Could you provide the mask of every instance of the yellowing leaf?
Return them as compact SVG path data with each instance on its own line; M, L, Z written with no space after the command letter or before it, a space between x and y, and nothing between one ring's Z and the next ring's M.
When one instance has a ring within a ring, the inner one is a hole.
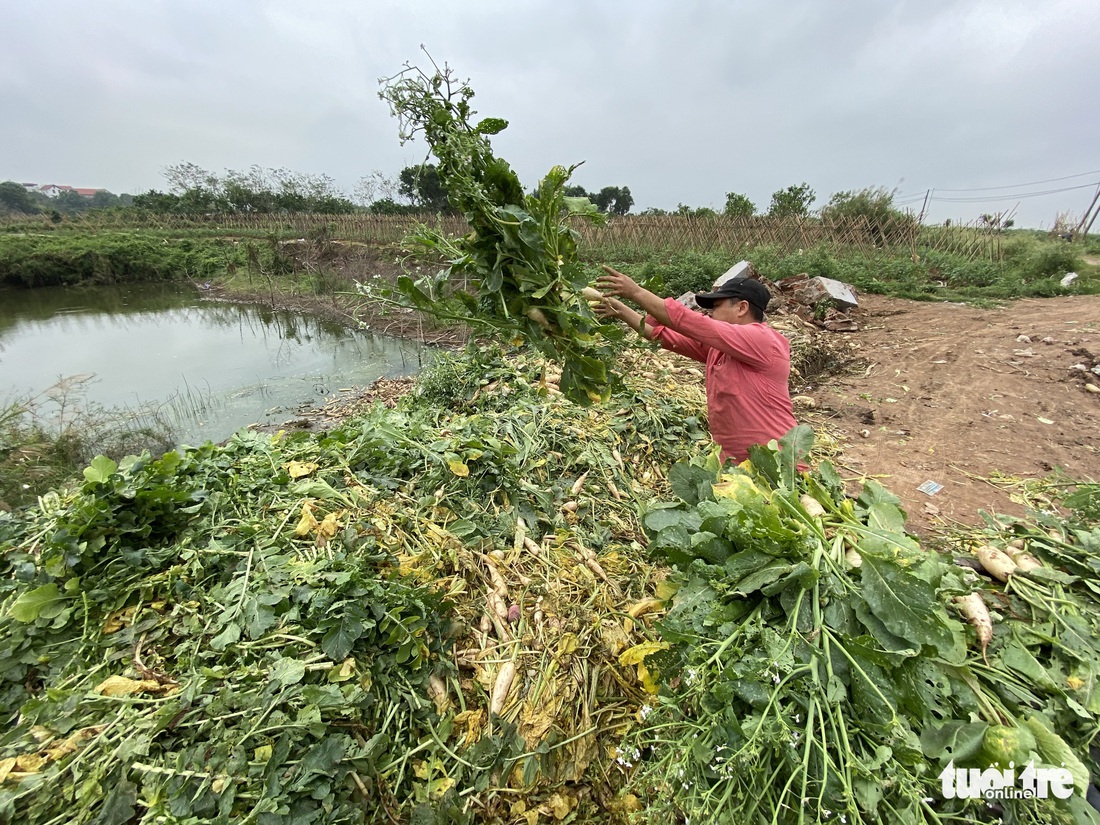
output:
M342 663L339 668L334 668L328 672L328 681L333 682L341 682L346 681L355 675L356 667L356 663L354 657L348 657Z
M429 794L435 798L440 798L455 785L455 780L449 777L445 776L440 778L432 780L428 785Z
M659 684L656 680L653 674L642 662L637 665L637 671L638 677L645 691L654 695L659 692Z
M0 783L8 779L10 774L19 773L36 773L41 770L46 761L45 757L39 756L35 753L23 753L22 756L0 759ZM24 777L16 777L12 774L12 779L20 780Z
M318 534L327 538L331 538L335 536L338 530L339 526L338 518L336 513L331 513L326 515L318 527Z
M311 462L307 462L291 461L286 465L286 469L291 478L296 479L302 478L310 475L318 470L318 464Z
M132 606L110 613L103 625L102 632L105 635L117 632L130 624L136 610L136 606Z
M270 760L273 752L273 747L270 745L263 745L254 749L254 760L261 763L265 763Z
M578 642L576 635L572 633L565 633L562 637L559 643L558 652L558 657L565 655L571 654L577 650Z
M565 819L572 811L574 805L574 801L571 797L558 793L554 793L548 801L547 804L553 817L559 821Z
M46 762L45 758L37 754L27 754L0 760L0 784L11 779L19 782L28 775L38 773Z
M714 495L721 498L728 498L746 504L751 501L762 497L763 495L752 479L745 475L735 474L726 474L721 477L721 481L712 486Z
M623 652L619 658L619 663L624 666L635 665L640 665L647 656L662 650L666 650L669 646L667 642L653 642L651 641L636 645Z
M39 754L25 754L16 758L16 765L15 770L24 773L38 773L47 761L45 757Z
M662 580L656 585L655 592L656 597L662 601L669 601L675 595L678 590L678 586L667 580Z
M93 692L102 695L112 697L123 697L141 693L158 693L163 692L164 686L154 680L143 680L139 681L116 675L109 677L97 686Z
M51 760L59 760L77 751L80 744L83 740L95 737L103 730L105 726L93 726L78 730L61 742L45 751L45 756Z
M308 535L318 527L318 522L312 512L312 503L308 501L303 504L301 518L295 530L295 535L300 537Z
M447 460L448 467L454 475L464 478L469 476L469 468L465 463L458 459Z

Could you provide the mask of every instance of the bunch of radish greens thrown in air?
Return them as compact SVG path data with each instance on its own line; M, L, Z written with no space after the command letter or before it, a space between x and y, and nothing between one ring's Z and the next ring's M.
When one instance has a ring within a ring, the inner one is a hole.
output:
M577 257L577 234L569 225L574 217L601 222L603 216L587 198L566 197L565 187L575 167L554 166L533 192L527 194L509 163L493 154L489 138L505 129L508 122L498 118L484 118L475 123L470 101L475 94L466 81L457 81L449 68L434 65L431 74L411 66L385 81L380 96L399 120L402 143L422 134L438 162L438 175L453 208L468 220L471 232L461 237L448 237L442 231L422 225L409 237L410 246L448 262L438 273L417 279L400 277L396 291L403 303L440 319L459 322L510 341L526 341L561 366L560 390L571 401L585 405L607 399L619 379L609 367L614 354L611 342L622 339L622 328L598 319L588 301L599 296L585 290L588 282Z

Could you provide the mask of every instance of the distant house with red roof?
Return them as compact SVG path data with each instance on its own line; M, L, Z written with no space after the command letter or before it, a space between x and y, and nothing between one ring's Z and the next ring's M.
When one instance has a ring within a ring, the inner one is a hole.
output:
M82 197L90 199L100 192L106 192L107 190L99 188L79 188L66 185L49 184L37 187L37 191L50 197L56 197L66 191L73 192Z

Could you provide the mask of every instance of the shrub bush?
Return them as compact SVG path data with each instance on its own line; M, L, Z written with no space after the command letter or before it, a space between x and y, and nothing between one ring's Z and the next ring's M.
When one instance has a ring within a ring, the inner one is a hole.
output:
M1022 267L1021 275L1026 278L1030 276L1059 276L1081 268L1083 261L1080 256L1078 248L1066 242L1058 241L1038 245L1031 251Z
M635 279L662 295L675 297L687 292L708 291L716 280L736 261L731 261L727 256L714 253L683 252L674 254L666 258L652 258L636 269Z

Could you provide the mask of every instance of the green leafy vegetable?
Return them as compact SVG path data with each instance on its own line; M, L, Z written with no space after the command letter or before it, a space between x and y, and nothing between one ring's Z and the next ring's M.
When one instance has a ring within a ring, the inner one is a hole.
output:
M608 342L622 337L619 325L600 323L580 293L588 284L577 257L577 235L570 227L570 219L603 220L602 214L587 199L566 197L564 190L575 167L554 166L531 193L526 193L510 164L494 155L488 138L506 128L507 121L489 117L473 125L472 87L456 80L448 68L426 73L412 66L386 82L380 94L398 119L403 143L421 133L438 161L438 172L453 207L468 219L472 231L462 238L450 238L424 225L410 240L416 247L448 262L447 268L428 278L400 278L396 289L408 305L445 320L459 321L506 339L526 341L562 365L560 389L567 398L583 406L606 399L619 380L609 367L614 353Z

